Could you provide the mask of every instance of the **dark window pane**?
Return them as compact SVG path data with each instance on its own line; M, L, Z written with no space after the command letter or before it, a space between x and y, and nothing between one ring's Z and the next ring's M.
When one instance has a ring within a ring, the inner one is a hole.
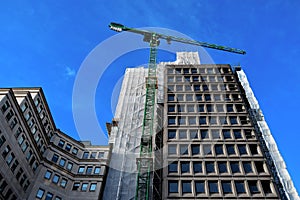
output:
M196 155L200 154L200 145L198 144L193 144L192 146L191 144L192 151L192 155Z
M169 184L169 193L178 193L178 182L176 181L169 181L168 186Z
M222 183L222 189L224 194L232 193L231 182L229 181L225 181L223 182Z
M216 155L223 155L224 153L223 149L223 145L215 145L215 149Z
M238 150L239 148L240 155L246 155L247 154L246 145L238 145Z
M206 162L206 172L209 173L215 173L215 169L214 162Z
M273 192L272 191L270 185L271 184L270 181L261 181L262 187L265 194L269 194Z
M231 165L231 169L232 173L239 173L240 172L239 163L237 162L231 162L230 165Z
M206 130L201 130L201 139L205 139L209 138L208 131Z
M253 172L251 162L244 162L243 165L245 173L252 173Z
M188 162L181 162L181 173L189 173L190 171L190 163Z
M258 146L255 144L249 144L249 147L252 155L257 155L258 153L258 148L257 150Z
M232 131L234 132L235 139L242 139L242 135L240 130L236 130Z
M245 189L244 182L238 181L236 182L235 183L236 190L238 194L245 193Z
M227 151L228 155L232 155L236 153L235 152L234 145L227 145Z
M178 166L177 162L172 162L174 163L170 163L168 167L168 169L169 173L177 173L178 171Z
M191 193L192 192L191 187L191 182L187 181L182 181L182 193Z
M225 162L220 162L218 163L219 173L227 173L228 172L227 167L227 163Z
M196 181L195 184L195 189L197 194L201 193L205 193L205 185L204 181Z
M202 162L193 162L193 167L194 173L202 173Z
M202 104L198 105L198 112L204 112L204 106L205 105Z
M209 184L209 191L211 194L214 193L219 193L218 186L218 182L212 181L213 182L209 182L208 186Z
M176 130L168 130L168 139L175 139L176 135Z
M223 130L222 133L223 131L223 135L224 139L230 139L231 137L230 130Z
M266 171L264 171L263 162L261 161L256 161L255 163L256 169L258 173L262 173Z
M249 181L248 183L251 194L259 193L259 190L257 185L257 181Z

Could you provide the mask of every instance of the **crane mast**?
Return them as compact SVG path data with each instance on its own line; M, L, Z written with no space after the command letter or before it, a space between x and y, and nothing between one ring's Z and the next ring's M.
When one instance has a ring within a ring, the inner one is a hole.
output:
M134 32L132 33L140 34L144 36L144 41L149 43L150 47L150 53L148 67L148 77L146 77L146 88L145 103L143 120L143 124L140 147L140 155L137 159L137 168L138 172L137 177L135 200L148 200L150 197L150 185L153 168L153 153L152 148L154 125L154 118L155 104L157 84L156 69L157 46L159 46L159 39L165 39L169 43L173 41L193 45L225 51L231 52L232 53L243 54L247 53L244 50L218 45L182 38L166 35L145 30L141 30L132 28L125 27L124 25L116 23L110 23L109 27L113 30L118 32L125 31Z

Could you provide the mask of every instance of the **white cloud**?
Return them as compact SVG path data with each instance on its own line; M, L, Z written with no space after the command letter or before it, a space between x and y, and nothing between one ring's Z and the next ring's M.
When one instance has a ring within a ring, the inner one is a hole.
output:
M69 67L66 67L65 71L66 73L65 72L66 76L71 77L75 76L76 72L75 70Z

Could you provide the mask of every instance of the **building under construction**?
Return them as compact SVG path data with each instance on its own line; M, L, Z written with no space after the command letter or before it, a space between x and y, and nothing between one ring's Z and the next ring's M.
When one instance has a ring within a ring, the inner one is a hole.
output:
M225 64L200 64L198 53L188 52L190 53L177 53L177 61L168 63L160 63L157 67L157 77L158 81L154 117L154 130L152 144L152 164L149 182L149 190L145 199L263 199L299 199L279 151L267 125L258 103L250 87L244 71L239 66L235 67ZM110 142L113 146L107 180L104 192L104 199L144 199L137 197L138 179L138 163L143 139L141 133L144 126L143 115L144 117L147 69L141 67L126 70L114 119L108 126L110 133Z

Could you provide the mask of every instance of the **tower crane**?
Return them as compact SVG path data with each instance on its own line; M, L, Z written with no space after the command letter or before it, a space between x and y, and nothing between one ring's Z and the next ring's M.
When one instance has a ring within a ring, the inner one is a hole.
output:
M156 65L157 47L160 43L160 39L165 39L170 45L171 41L177 42L209 48L240 54L245 54L247 53L243 50L229 47L197 41L184 38L181 38L140 29L130 28L120 24L113 22L109 24L109 29L119 32L126 31L138 34L145 36L144 37L143 41L148 42L150 46L150 56L148 66L148 77L146 77L146 95L144 112L143 121L143 126L141 138L140 149L140 154L138 159L137 157L137 168L138 172L137 177L135 200L148 200L151 194L150 195L151 190L150 185L153 168L153 155L152 146L154 126L154 122L155 100L157 85L156 70Z

